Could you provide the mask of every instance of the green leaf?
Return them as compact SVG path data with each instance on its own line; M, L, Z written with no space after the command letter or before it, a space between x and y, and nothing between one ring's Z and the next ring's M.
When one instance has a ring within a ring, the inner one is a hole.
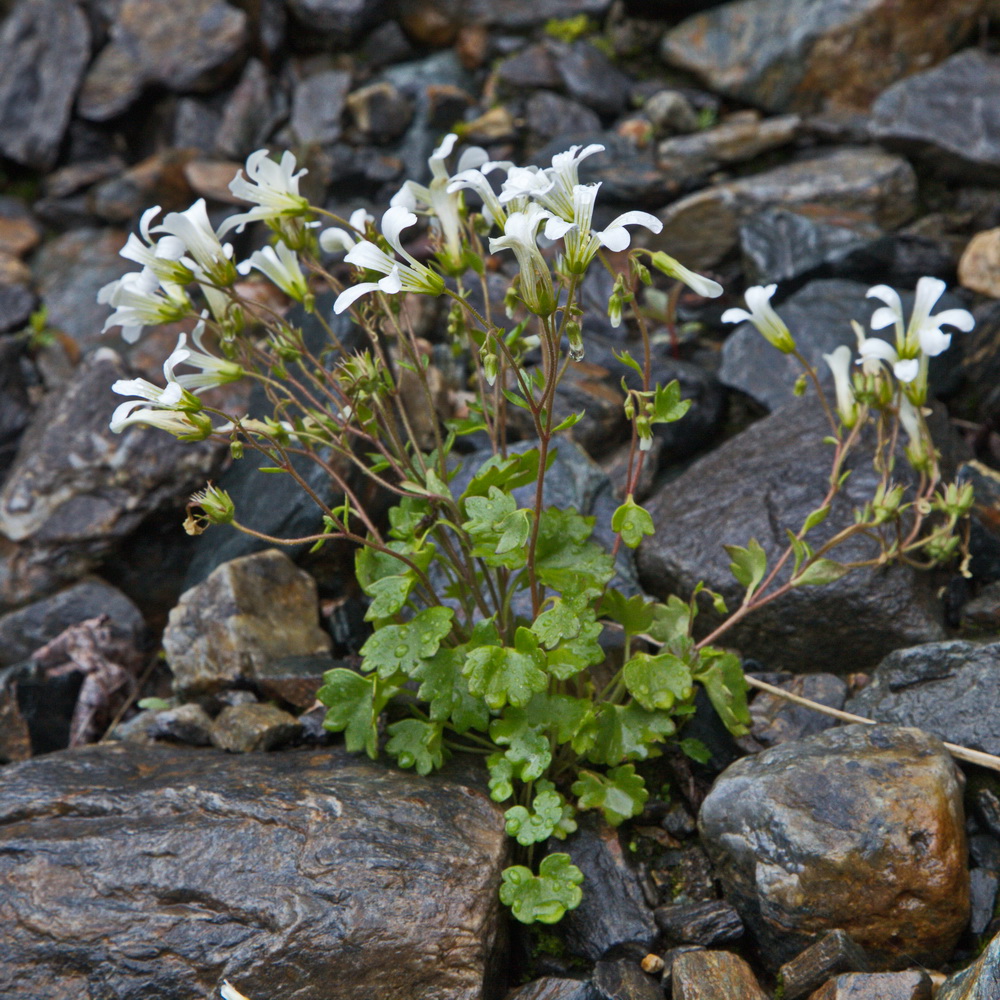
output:
M419 719L404 719L391 725L386 730L391 735L385 747L387 753L396 757L398 765L403 768L414 767L419 774L426 775L432 770L440 768L444 762L444 750L442 742L442 725L425 722Z
M539 695L535 697L540 703L541 714L537 717L544 722L549 731L554 733L558 744L570 743L574 751L581 755L587 752L593 744L597 729L594 705L590 698L579 698L568 695ZM527 708L529 718L535 717L536 701L534 698Z
M576 828L572 809L550 781L539 780L536 785L537 793L533 800L531 811L522 806L513 806L505 812L505 829L508 835L514 837L523 847L542 842L552 836L562 839Z
M546 656L539 647L537 638L527 628L519 627L515 634L515 648L490 646L471 649L462 670L468 681L469 689L472 694L483 699L491 709L498 710L508 703L517 706L525 706L534 693L544 689L549 681L545 672Z
M532 727L527 724L524 713L514 710L493 721L490 726L490 736L498 745L506 746L505 756L515 767L515 775L523 781L531 781L541 777L551 763L551 752L548 740L539 727Z
M641 376L643 371L640 365L631 355L627 350L619 351L612 349L612 353L617 360L623 364L631 368Z
M399 576L387 576L374 581L365 588L372 600L365 614L365 620L370 621L392 616L398 612L405 604L415 581L409 576L397 575Z
M667 423L679 421L688 411L691 405L691 400L682 400L680 386L675 379L665 386L657 386L655 390L651 423Z
M404 496L398 504L390 509L388 513L390 525L390 536L396 540L409 541L415 537L418 527L424 520L431 510L430 504L422 499L410 496Z
M634 765L628 764L612 769L605 775L582 769L579 778L572 786L572 793L577 796L579 809L599 809L607 822L616 827L626 820L641 813L649 796L642 777L636 774Z
M644 652L638 652L624 666L623 674L626 687L635 700L643 707L650 710L670 710L677 701L689 701L693 695L692 676L688 664L668 651L655 656Z
M558 680L566 680L577 675L589 666L603 662L606 654L598 641L603 628L594 618L594 612L588 609L587 615L591 619L581 624L580 634L574 638L564 640L546 655L547 671Z
M347 750L354 752L364 749L373 760L377 757L377 722L378 716L389 700L399 689L396 685L377 685L376 677L365 677L345 668L337 668L324 673L324 684L317 693L318 699L329 708L324 721L324 728L334 732L344 731Z
M746 590L744 601L749 600L766 573L767 563L766 554L760 545L755 539L751 539L747 548L728 545L724 547L732 560L730 567L731 572L736 579Z
M701 740L694 738L685 738L679 741L679 745L682 752L691 759L700 764L707 764L711 759L711 753Z
M792 581L793 586L803 586L828 584L836 581L850 571L850 567L830 559L822 558L810 564L797 576Z
M585 757L594 763L615 766L626 760L642 760L658 754L654 744L662 742L676 731L676 726L670 716L662 712L651 712L634 702L625 706L603 703L597 706L597 724L593 746L587 752Z
M380 677L389 677L398 671L410 676L417 670L423 659L433 656L437 651L443 638L450 632L454 613L452 609L438 606L421 611L409 622L402 625L385 625L375 631L360 649L363 659L362 669L366 671L377 670Z
M522 453L512 453L505 459L499 455L492 456L484 462L462 495L462 501L474 496L488 496L491 487L495 486L505 490L513 490L537 481L540 455L538 449L531 449ZM554 458L551 452L548 461L549 466Z
M496 486L489 486L489 496L470 496L465 499L465 508L468 518L461 527L468 532L474 544L473 554L484 559L488 565L515 569L525 565L527 557L525 544L531 529L531 512L526 509L518 509L514 498Z
M138 708L147 711L159 711L171 708L171 702L162 698L156 697L148 697L139 700L137 703Z
M626 598L618 589L610 588L605 593L600 603L598 612L601 617L608 618L621 624L626 632L633 636L647 632L653 625L656 606L641 595Z
M580 411L569 415L560 422L557 426L553 428L553 433L563 431L571 428L581 421L586 415L584 411Z
M804 523L802 531L803 534L808 533L811 529L824 521L830 512L830 504L813 510L807 517Z
M565 599L557 596L553 601L552 606L537 617L530 627L542 645L550 649L554 647L563 639L571 639L578 636L582 627L581 614L585 606L585 599Z
M630 493L623 504L618 507L612 517L611 525L613 531L620 534L622 539L629 548L636 548L644 536L654 534L654 524L651 516L645 509L635 503Z
M564 594L597 596L614 574L613 558L599 546L587 541L593 529L594 518L585 518L572 509L548 508L540 516L535 565L537 578L545 586Z
M750 730L751 721L747 700L747 686L740 660L736 654L707 647L700 652L700 662L695 672L695 680L703 685L716 712L727 728L735 736L746 735Z
M516 765L502 753L495 753L488 756L486 760L489 776L488 783L490 790L490 796L493 801L502 802L513 796L513 781L516 776Z
M467 645L456 649L440 648L433 657L422 660L411 676L421 682L417 698L428 703L431 722L450 722L455 731L461 734L473 729L485 732L488 726L490 717L487 707L481 699L472 695L461 669L468 651Z
M650 636L670 651L678 655L685 655L692 645L691 632L697 612L693 597L690 603L683 601L675 595L670 595L666 604L654 604L653 609L654 621L647 631Z
M537 922L552 924L558 922L567 910L576 909L582 898L582 891L579 887L583 880L583 873L571 863L569 855L560 852L549 855L542 860L537 877L525 866L513 866L505 869L502 875L503 883L500 889L500 900L509 907L516 919L525 924Z

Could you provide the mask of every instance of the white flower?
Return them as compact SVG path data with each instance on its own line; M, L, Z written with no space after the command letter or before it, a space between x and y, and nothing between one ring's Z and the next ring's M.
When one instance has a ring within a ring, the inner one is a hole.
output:
M160 206L155 206L142 213L139 226L143 239L139 239L134 233L130 233L127 242L120 252L120 256L133 261L150 270L161 281L183 285L191 281L193 276L190 270L181 261L186 249L184 243L176 237L168 235L155 242L150 230L151 221L160 213Z
M115 310L104 323L102 333L115 326L121 326L121 337L130 344L138 340L145 326L170 322L180 319L190 311L191 303L181 285L160 282L151 269L145 268L139 272L130 272L101 288L96 299L99 303L112 305Z
M200 321L190 335L195 348L188 346L186 333L180 334L176 348L165 362L164 371L169 383L175 382L188 391L210 388L237 381L245 375L241 366L235 362L212 355L205 348L203 342L205 323ZM174 370L180 364L199 369L198 373L176 374Z
M249 999L233 987L228 981L224 981L224 983L220 990L221 996L226 1000L247 1000Z
M446 163L457 141L457 135L449 132L427 160L433 176L428 187L408 180L390 201L391 206L430 215L440 229L443 238L445 253L456 267L461 265L462 257L460 204L459 189L452 189ZM472 147L463 152L458 164L458 172L463 172L480 166L488 160L487 152L479 147Z
M901 359L895 347L886 341L877 337L863 338L859 339L859 362L866 374L875 374L883 361L891 367L894 375L901 383L912 383L919 375L920 361L916 358Z
M489 161L474 169L459 170L450 180L446 191L452 193L465 189L473 189L483 202L483 214L490 222L498 225L502 228L506 220L507 211L487 177L489 173L498 168L510 170L512 166L509 162Z
M829 354L824 354L823 359L827 364L833 374L838 412L843 423L847 427L853 427L857 420L858 412L858 406L851 379L852 351L847 345L841 345Z
M140 424L162 429L179 438L205 439L212 431L210 421L203 415L168 409L159 409L145 400L133 399L120 404L113 413L109 428L115 433L120 433L130 426Z
M379 247L367 240L359 240L344 259L359 268L380 272L386 276L376 282L363 282L346 288L338 297L334 304L334 312L338 314L350 307L357 299L370 292L380 290L388 294L409 291L438 295L445 289L443 279L418 261L403 248L400 236L402 230L415 224L418 217L401 206L389 207L383 216L381 227L383 235L389 243L408 263L404 264L397 261Z
M501 192L498 199L502 205L507 205L515 200L524 199L519 208L530 198L537 198L551 191L554 185L553 179L545 172L534 166L523 167L511 166L508 170L507 177L501 187Z
M950 346L951 336L940 329L944 325L953 326L964 332L971 331L975 323L971 313L963 309L949 309L932 316L931 311L947 287L939 278L923 277L917 283L914 304L909 323L905 328L902 305L899 294L889 286L879 284L869 289L865 296L880 299L885 305L876 309L871 320L872 330L878 330L891 326L895 327L897 352L904 358L911 358L922 352L929 357L937 356Z
M253 253L249 259L237 265L237 271L246 276L252 268L256 268L293 299L302 303L313 296L300 266L296 253L280 240L275 246L267 246Z
M651 258L651 262L658 270L682 282L698 294L707 298L715 298L721 295L723 291L721 284L711 279L692 271L681 264L674 258L662 251L657 251ZM659 228L653 232L660 232Z
M319 235L319 242L322 249L328 253L345 252L351 250L363 236L368 224L375 219L365 209L359 208L352 213L349 219L350 230L334 227L326 229Z
M190 266L198 281L203 277L218 285L227 286L235 279L235 271L231 261L233 250L230 244L222 245L208 218L204 199L199 199L184 212L173 212L168 214L160 225L149 231L166 233L179 239L192 259Z
M776 284L765 286L752 286L745 291L745 299L750 312L737 308L731 308L725 311L721 317L723 322L730 323L750 321L765 338L769 342L784 353L790 353L795 350L795 343L787 327L770 304L770 300L776 290Z
M549 268L536 243L539 226L552 216L536 203L530 203L525 210L512 213L506 220L503 236L489 239L490 253L505 249L512 250L517 258L520 274L520 291L522 299L530 310L539 315L549 315L555 310L556 302Z
M579 163L591 155L606 150L603 145L594 143L583 147L575 145L566 151L552 157L552 166L545 171L553 183L552 188L540 199L545 206L567 221L572 221L574 204L573 199L574 189L580 184L578 171Z
M284 152L279 163L269 158L267 149L260 149L250 154L245 165L246 178L239 173L229 186L233 196L258 205L248 212L229 217L219 230L220 237L234 227L241 233L248 222L259 221L273 222L283 218L293 218L305 215L309 207L308 200L299 194L299 178L307 174L306 168L294 173L297 159L290 151Z

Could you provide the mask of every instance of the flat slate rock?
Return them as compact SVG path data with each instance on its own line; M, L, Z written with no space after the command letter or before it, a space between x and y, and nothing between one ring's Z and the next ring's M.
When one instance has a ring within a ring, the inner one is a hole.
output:
M772 111L816 111L828 107L865 109L876 95L898 79L950 55L970 36L982 6L979 0L851 0L835 3L818 3L813 0L737 0L688 19L664 34L659 54L669 65L696 73L712 90Z
M878 141L909 153L925 153L928 164L937 172L979 184L1000 180L1000 103L995 99L1000 86L1000 58L974 47L958 53L938 66L900 81L883 93L872 107L871 135Z
M206 1000L226 978L250 997L329 1000L332 983L340 1000L481 1000L500 928L496 888L507 851L501 812L458 766L452 778L406 775L342 750L231 756L210 750L121 744L99 745L7 766L0 773L0 883L3 887L5 941L0 956L0 995L44 1000L86 996L130 1000L159 996L180 1000Z

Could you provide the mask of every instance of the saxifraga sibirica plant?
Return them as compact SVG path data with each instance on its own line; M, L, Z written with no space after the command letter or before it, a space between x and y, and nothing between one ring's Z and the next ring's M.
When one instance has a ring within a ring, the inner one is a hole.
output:
M329 709L325 725L345 736L347 747L427 774L457 750L483 756L493 799L506 804L506 829L522 848L522 863L505 869L499 895L520 922L554 922L580 902L582 875L564 852L538 856L546 842L574 831L579 810L598 810L614 826L640 813L649 795L635 766L678 736L700 685L730 732L744 734L750 722L740 658L715 644L735 622L795 587L829 583L855 568L897 561L928 567L961 550L960 524L973 502L969 486L944 485L926 419L927 361L950 344L944 325L971 330L973 317L964 310L931 311L945 286L934 278L921 279L909 321L896 292L881 284L868 293L884 303L871 320L873 329L894 328L894 344L857 330L860 359L844 345L825 357L836 385L833 402L770 302L775 286L746 290L747 310L730 309L724 321L750 321L776 349L797 357L826 417L832 454L828 490L771 566L757 540L727 548L745 597L734 611L706 588L660 603L612 586L620 544L634 550L655 525L633 496L656 424L682 420L688 407L676 383L652 385L650 335L633 293L655 270L711 298L723 288L663 253L630 246L634 226L659 233L662 223L645 212L626 212L598 231L592 222L600 184L580 184L578 164L604 147L572 147L543 168L488 161L483 149L467 149L448 173L457 136L448 134L430 158L430 183L405 183L376 227L362 209L342 220L301 197L294 155L252 154L230 189L253 207L212 229L203 200L154 224L160 210L148 210L121 253L142 267L103 288L99 298L115 308L106 325L133 342L147 325L196 319L164 364L164 387L139 379L117 382L112 389L130 398L115 410L112 429L147 423L183 439L228 441L235 460L249 447L299 483L319 503L323 529L303 539L271 538L240 522L230 496L212 484L191 498L186 528L194 534L222 522L274 543L352 541L373 633L362 648L361 670L330 669L318 696ZM544 507L544 483L561 438L580 418L554 419L556 385L568 365L583 358L581 285L590 267L611 267L606 250L617 255L608 312L616 327L628 313L642 346L640 359L618 353L637 383L621 382L632 434L624 501L613 514L614 552L590 541L594 521L575 510ZM467 413L438 420L429 346L417 333L403 293L445 299L452 352L468 360ZM821 543L809 542L848 476L845 461L871 425L879 486L850 523ZM314 315L329 337L321 352L308 346L300 328L239 292L251 270ZM265 420L233 416L205 402L205 390L243 378L257 380L275 409ZM335 314L349 313L366 346L349 353L314 302L322 288L336 291ZM474 434L489 441L491 454L459 490L453 451L458 438ZM238 263L225 235L259 221L273 230L271 244ZM324 504L300 473L302 455L320 464L340 493L337 505ZM385 524L378 521L358 499L358 473L396 500ZM523 409L535 435L529 448L507 446L508 411ZM858 534L872 540L872 556L863 561L838 562L837 546ZM487 275L516 263L499 316L492 303ZM693 627L701 599L710 601L723 622L698 640ZM417 256L403 238L425 221L433 252ZM355 269L357 283L343 285L326 263L339 254ZM895 477L899 441L916 475L909 490ZM600 640L613 630L619 652L610 656ZM381 732L378 719L391 704L393 721ZM525 507L514 496L520 487L533 497ZM697 756L697 741L679 741Z

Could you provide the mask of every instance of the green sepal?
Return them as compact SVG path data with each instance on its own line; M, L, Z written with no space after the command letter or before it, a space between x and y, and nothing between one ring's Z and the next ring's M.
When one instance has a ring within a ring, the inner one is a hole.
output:
M578 800L578 809L599 809L607 822L612 826L617 826L626 820L641 813L649 796L643 778L636 774L633 764L627 764L612 769L605 775L587 770L580 770L580 776L571 789Z
M510 908L516 919L525 924L537 922L552 924L558 922L567 910L576 909L582 898L582 891L579 887L583 880L583 873L571 861L569 855L560 852L546 856L540 863L538 876L534 875L528 867L518 865L507 868L502 874L503 883L499 893L501 901Z

